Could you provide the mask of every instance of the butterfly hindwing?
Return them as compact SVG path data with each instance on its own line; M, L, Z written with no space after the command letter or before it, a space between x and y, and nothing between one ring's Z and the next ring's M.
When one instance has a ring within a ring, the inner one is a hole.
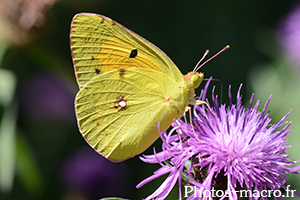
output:
M94 149L107 158L113 161L121 161L140 153L152 144L158 138L158 123L163 132L169 127L174 119L184 111L187 99L180 99L173 103L170 99L177 99L182 97L181 91L177 86L176 82L167 75L161 72L147 69L121 69L108 72L94 77L82 87L76 97L75 101L78 124L83 136Z

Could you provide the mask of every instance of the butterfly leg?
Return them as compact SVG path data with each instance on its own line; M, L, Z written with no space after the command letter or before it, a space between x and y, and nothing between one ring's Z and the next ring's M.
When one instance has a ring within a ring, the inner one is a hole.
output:
M174 123L176 127L176 132L177 132L180 143L181 148L183 148L183 144L182 146L183 142L182 144L181 134L185 135L184 134L184 133L180 127L180 125L175 119Z
M214 113L208 103L204 101L199 100L195 100L193 103L197 105L202 105L203 104L208 108L212 115L213 114L214 116Z
M186 112L190 113L189 114L190 119L190 123L192 127L192 130L197 140L200 142L200 141L195 132L195 131L192 119L192 114L191 107L187 106L189 107L186 107ZM187 121L184 113L184 117L187 124ZM207 103L205 102L204 102L205 104Z
M189 106L185 108L186 112L189 112L190 122L190 123L192 127L193 132L197 140L200 142L200 141L195 132L195 131L192 119L192 115L191 106L190 108ZM209 110L213 115L214 115L214 114L211 108L207 102L199 100L192 100L194 101L189 103L193 104L200 105L204 104ZM187 122L185 115L185 113L184 114L185 122Z

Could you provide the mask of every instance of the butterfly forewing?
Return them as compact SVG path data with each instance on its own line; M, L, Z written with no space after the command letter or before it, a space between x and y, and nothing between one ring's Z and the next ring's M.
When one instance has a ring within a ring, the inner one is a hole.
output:
M124 68L141 68L152 69L156 71L162 72L168 75L178 83L182 83L184 81L181 73L171 60L158 48L154 45L116 22L104 16L86 13L82 13L76 15L73 19L71 27L71 47L74 66L78 84L81 87L94 77L112 70Z

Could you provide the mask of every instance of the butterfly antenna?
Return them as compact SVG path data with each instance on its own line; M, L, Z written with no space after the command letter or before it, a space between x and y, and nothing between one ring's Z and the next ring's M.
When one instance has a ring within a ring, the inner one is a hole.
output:
M207 49L203 56L197 64L193 71L194 72L198 71L201 67L211 60L217 56L221 53L229 49L231 47L228 45L226 46L213 56L200 65L201 62L205 57L208 53L209 52Z
M209 51L210 50L206 50L204 54L200 60L199 60L194 69L193 72L198 71L196 70L198 65L200 65L200 64L207 55L208 55Z

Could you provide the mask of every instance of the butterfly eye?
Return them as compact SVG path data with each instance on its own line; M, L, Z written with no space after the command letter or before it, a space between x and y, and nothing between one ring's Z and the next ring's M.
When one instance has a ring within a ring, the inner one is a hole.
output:
M200 85L200 84L202 81L204 76L203 73L199 73L197 72L193 74L190 78L191 81L195 89L196 88Z
M195 72L191 72L185 75L184 76L185 81L189 84L190 84L195 88L197 88L200 84L202 81L204 77L204 74L202 73Z

